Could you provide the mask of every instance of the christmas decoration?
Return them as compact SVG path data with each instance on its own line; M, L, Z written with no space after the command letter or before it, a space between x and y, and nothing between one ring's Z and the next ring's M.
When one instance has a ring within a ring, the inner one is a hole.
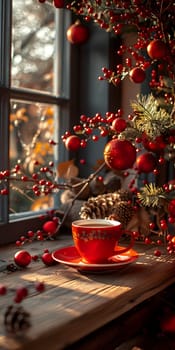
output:
M7 331L11 333L17 333L22 332L26 329L30 327L30 315L27 311L26 312L22 306L18 307L14 306L15 305L11 305L7 307L7 308L4 315L4 325Z
M43 253L41 257L43 262L46 266L51 266L55 264L55 260L52 258L52 254L48 252L44 252L46 253Z
M14 256L14 260L17 265L21 267L26 267L30 264L32 259L30 253L28 251L24 250L19 250L21 251L16 252Z
M56 222L52 220L53 221L46 221L43 225L43 230L48 233L52 234L52 235L56 232L58 224L57 226L57 222Z
M53 0L53 3L56 8L63 8L64 6L64 0Z
M107 165L111 168L115 170L117 169L120 170L125 170L132 167L136 159L136 150L134 146L127 140L124 140L114 139L108 143L105 147L104 152L104 159Z
M75 135L73 135L69 136L68 138L66 138L65 142L65 146L68 150L73 151L77 151L80 147L81 141L79 137Z
M141 83L145 80L146 76L145 72L142 68L136 67L134 68L129 72L129 76L132 82L137 83Z
M54 163L44 164L43 158L39 162L39 156L35 157L35 161L31 163L31 155L37 143L36 141L41 129L35 134L31 143L30 154L27 158L27 165L19 164L14 165L13 169L3 169L0 173L1 188L0 193L4 196L9 195L9 182L14 189L13 183L21 183L37 197L42 197L61 190L67 191L72 194L69 198L70 209L79 200L89 200L93 191L93 196L105 195L108 190L102 181L96 181L97 176L101 177L101 172L109 168L116 174L120 175L122 183L128 180L127 186L132 195L132 202L122 203L112 203L114 207L122 209L123 217L127 218L128 208L131 204L134 214L128 223L140 227L132 222L139 222L139 213L144 213L147 222L146 212L150 217L149 224L141 231L152 233L165 237L168 253L173 252L174 205L172 201L175 195L175 186L172 182L174 178L175 140L175 103L174 99L175 63L175 35L174 31L175 9L174 1L159 0L153 1L136 0L104 1L78 1L64 2L47 0L51 6L62 7L73 12L79 21L72 24L67 33L69 42L82 43L88 39L87 27L80 21L80 17L89 23L93 22L103 30L110 32L112 36L120 36L121 45L116 53L121 62L114 68L102 67L102 74L98 80L102 82L106 81L118 87L125 78L129 84L142 84L147 85L147 93L138 94L131 102L132 114L126 115L124 109L114 107L114 111L108 111L102 115L98 113L91 116L81 115L78 124L74 125L72 131L68 130L61 136L67 150L74 153L75 159L79 150L86 151L89 142L97 143L100 138L106 138L106 143L102 156L104 161L95 172L88 177L75 184L71 183L70 178L78 177L77 168L73 161L69 161L68 169L59 165L55 172ZM18 242L19 246L34 239L42 240L52 236L54 223L49 223L47 229L42 228L35 233L29 230L27 237L21 236ZM93 202L89 215L103 215L106 207L98 209ZM56 229L56 233L65 222L68 211L66 209L65 214L60 213L61 221ZM15 114L15 120L23 119L27 117L24 110ZM134 41L132 45L124 39L127 33L133 34ZM48 141L48 152L57 144L51 137ZM166 178L160 175L163 167L170 170ZM64 173L65 183L54 180ZM26 165L30 170L30 174L26 175ZM147 238L146 242L152 242L151 238ZM87 162L84 156L82 165ZM67 175L71 167L71 176ZM107 215L115 215L107 211ZM154 229L151 224L153 221L155 225ZM46 116L51 115L47 110ZM126 211L126 217L124 213L124 206ZM95 198L98 204L99 199ZM12 121L14 116L10 116Z
M168 47L167 47L165 42L161 40L157 39L155 39L148 44L147 48L147 52L149 56L153 59L160 59L165 58L166 55L168 55Z
M151 153L150 152L146 152L137 157L136 164L137 170L140 172L146 173L153 172L156 166L156 160L155 156Z
M85 219L106 218L116 220L122 222L122 228L127 230L131 230L135 232L138 231L140 235L148 235L150 231L149 225L150 221L149 216L144 208L136 207L132 206L132 195L130 191L126 190L120 190L113 193L108 193L94 197L90 197L87 201L82 204L80 211L80 218Z
M88 39L89 35L89 31L87 27L84 25L78 20L68 28L67 33L67 40L72 44L81 44L85 43Z

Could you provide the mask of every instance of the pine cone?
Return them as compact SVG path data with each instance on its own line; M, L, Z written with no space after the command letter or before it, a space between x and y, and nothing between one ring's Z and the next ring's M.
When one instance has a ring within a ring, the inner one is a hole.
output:
M114 219L121 222L123 228L127 228L126 227L132 218L134 214L134 211L132 206L130 202L125 201L121 201L117 203L116 204L114 208L113 206L112 213L108 218L109 219Z
M124 189L120 189L119 191L118 189L118 193L120 197L121 202L122 201L128 201L132 199L132 192L128 190Z
M80 218L83 219L90 219L105 218L112 214L113 213L113 209L121 200L120 193L116 192L112 193L108 193L101 195L96 196L98 197L92 197L88 199L89 200L85 202L81 208L80 213Z
M7 331L10 332L16 333L20 331L22 331L30 326L30 324L29 320L30 314L23 309L23 307L18 307L11 305L9 307L8 305L6 312L5 310L4 319L4 325Z

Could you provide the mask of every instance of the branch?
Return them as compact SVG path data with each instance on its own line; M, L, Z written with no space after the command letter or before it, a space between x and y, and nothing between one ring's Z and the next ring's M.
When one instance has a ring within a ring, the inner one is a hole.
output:
M80 190L75 196L72 200L70 205L66 211L65 212L60 225L58 229L58 232L64 223L68 215L74 204L75 200L77 200L81 194L89 184L96 176L102 169L106 167L106 163L105 162L101 164L98 169L85 180L82 182L81 183L81 184L84 183L84 184ZM76 186L78 185L77 183Z

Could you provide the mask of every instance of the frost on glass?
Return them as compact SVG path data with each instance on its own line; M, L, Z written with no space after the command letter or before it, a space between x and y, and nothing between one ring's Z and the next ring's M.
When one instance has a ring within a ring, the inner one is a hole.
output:
M11 54L12 58L11 81L13 87L19 87L51 93L53 92L53 78L55 46L54 42L55 40L55 12L54 7L46 3L45 2L44 6L35 0L13 0L12 33L12 49Z

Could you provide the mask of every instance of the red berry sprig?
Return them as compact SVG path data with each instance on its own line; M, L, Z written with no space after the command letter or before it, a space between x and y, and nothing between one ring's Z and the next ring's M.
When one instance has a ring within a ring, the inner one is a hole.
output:
M29 286L19 286L15 288L13 288L9 287L4 284L0 284L0 297L3 296L9 295L12 296L14 304L15 303L20 303L25 299L30 296L30 293L34 294L33 293L35 292L40 293L45 291L46 287L44 282L42 281L36 281L29 289Z

